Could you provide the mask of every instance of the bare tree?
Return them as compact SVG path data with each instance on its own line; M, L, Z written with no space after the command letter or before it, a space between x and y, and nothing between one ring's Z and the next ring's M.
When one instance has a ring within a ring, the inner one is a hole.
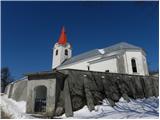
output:
M11 78L10 72L8 67L5 67L1 69L1 92L4 93L5 89L6 86L14 80Z

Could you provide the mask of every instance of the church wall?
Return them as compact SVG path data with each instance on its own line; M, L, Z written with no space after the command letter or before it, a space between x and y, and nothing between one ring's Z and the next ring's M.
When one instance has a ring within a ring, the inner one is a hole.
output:
M125 73L132 74L145 75L149 75L145 73L145 70L143 61L142 57L143 57L142 53L139 51L126 51L124 56L125 58L125 65L127 69L127 72ZM137 73L133 73L132 69L131 60L133 57L136 61ZM148 71L147 69L146 71Z
M62 51L63 47L61 46L57 46L59 47L55 47L53 50L53 59L52 68L53 68L61 64L62 60L64 60L64 56L63 59L61 53L62 55ZM56 50L58 50L58 55L56 55ZM55 46L56 46L56 45L55 44Z
M7 96L8 97L10 92L11 84L8 84L5 89L5 93Z
M99 57L93 57L95 58L91 58L86 60L80 61L76 63L71 64L64 66L63 66L57 69L60 69L58 70L65 69L71 69L84 70L88 70L89 63L88 62L101 58Z
M143 61L144 73L147 75L149 75L147 62L146 58L143 54L142 56Z
M112 59L101 61L100 61L96 63L90 64L90 69L91 71L95 71L106 72L104 71L109 70L109 72L117 73L117 59L116 58L112 58Z
M27 97L27 80L18 80L20 81L16 81L12 83L7 86L5 91L7 91L5 93L7 94L8 98L11 98L17 101L26 101Z
M83 61L85 62L80 62L69 66L62 68L65 69L74 69L83 70L87 70L87 65L88 65L87 61Z
M22 80L15 82L13 85L13 86L11 98L17 101L26 101L27 97L27 80Z
M125 55L121 54L117 56L117 69L118 73L126 73L125 63L124 56Z
M35 99L35 88L39 86L45 86L47 89L47 96L46 100L47 98L46 105L46 112L43 114L46 114L48 116L52 116L54 112L55 104L55 100L56 96L55 98L56 86L56 79L40 79L36 80L28 80L27 91L27 113L34 113Z
M53 51L53 59L52 68L54 68L60 65L66 58L70 58L72 55L71 46L68 44L66 44L66 46L61 45L57 44L55 44ZM68 52L68 55L65 55L65 51L67 48ZM56 56L56 50L58 50L58 54Z

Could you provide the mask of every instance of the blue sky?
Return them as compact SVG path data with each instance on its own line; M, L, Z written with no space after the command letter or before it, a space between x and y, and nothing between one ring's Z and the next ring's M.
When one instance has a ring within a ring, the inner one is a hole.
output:
M1 11L1 18L2 24L1 28L2 32L1 34L2 46L2 67L9 67L11 73L14 78L20 78L23 74L33 72L51 70L52 62L52 50L53 46L57 41L60 34L61 27L64 25L66 29L68 41L72 44L73 51L73 55L77 55L86 51L98 48L103 48L115 44L119 42L127 42L144 48L147 54L147 59L150 69L154 70L158 69L158 51L159 37L158 2L148 2L135 2L137 1L129 2L72 2L54 2L56 1L48 2L17 2L2 2Z

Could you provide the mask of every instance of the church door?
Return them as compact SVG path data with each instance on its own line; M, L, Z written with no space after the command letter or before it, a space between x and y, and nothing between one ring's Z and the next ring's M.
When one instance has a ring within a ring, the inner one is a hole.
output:
M47 92L47 88L44 86L39 86L35 88L35 102L34 111L37 112L46 112L46 102Z

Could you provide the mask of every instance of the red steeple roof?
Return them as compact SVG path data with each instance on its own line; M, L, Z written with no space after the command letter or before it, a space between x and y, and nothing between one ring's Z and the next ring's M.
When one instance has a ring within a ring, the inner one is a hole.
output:
M64 45L67 43L67 39L65 29L63 25L61 32L61 34L59 38L58 43Z

